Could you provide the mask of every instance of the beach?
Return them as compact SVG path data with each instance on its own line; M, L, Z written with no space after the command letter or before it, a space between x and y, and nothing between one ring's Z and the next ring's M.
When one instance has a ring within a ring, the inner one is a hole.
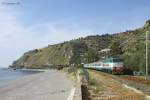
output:
M19 78L18 78L15 80L11 81L4 85L0 86L0 100L67 100L68 96L69 96L71 91L73 87L73 83L72 81L68 79L67 75L63 72L54 70L49 70L51 71L46 71L41 73L35 74L30 75Z
M16 79L21 77L34 74L39 73L44 71L40 70L31 70L33 69L29 70L31 69L27 70L28 69L24 70L26 69L16 69L16 70L8 68L0 68L0 85L2 85L8 83L8 82Z

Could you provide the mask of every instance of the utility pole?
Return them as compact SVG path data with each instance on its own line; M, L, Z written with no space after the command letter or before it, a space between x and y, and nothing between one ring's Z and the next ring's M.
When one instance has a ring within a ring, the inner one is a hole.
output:
M145 78L147 78L148 74L148 59L149 51L148 48L149 50L148 45L148 38L149 40L148 35L148 31L146 31L146 67Z

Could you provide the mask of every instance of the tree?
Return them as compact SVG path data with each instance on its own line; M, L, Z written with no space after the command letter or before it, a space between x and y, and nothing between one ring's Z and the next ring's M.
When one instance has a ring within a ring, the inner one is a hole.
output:
M113 41L111 45L110 44L111 54L112 56L116 56L122 54L122 52L123 54L122 49L120 45L120 42L118 41Z
M85 60L88 64L89 63L93 62L98 61L99 57L98 52L95 50L90 48L87 52L86 51L84 58L85 56Z

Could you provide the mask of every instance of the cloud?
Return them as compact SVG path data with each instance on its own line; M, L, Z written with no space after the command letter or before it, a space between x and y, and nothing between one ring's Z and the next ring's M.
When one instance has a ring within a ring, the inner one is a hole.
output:
M102 33L114 33L122 31L125 31L126 29L139 27L148 16L146 18L142 16L147 15L147 10L143 10L146 11L146 12L140 15L140 13L137 13L138 9L137 8L124 16L121 19L116 17L115 18L108 16L109 17L97 15L97 19L89 16L85 17L78 17L69 15L69 18L64 17L60 18L58 17L59 20L53 22L47 19L46 19L42 21L42 18L39 14L40 18L40 23L37 16L31 13L35 11L35 9L30 11L29 7L28 5L29 8L24 7L18 7L18 5L11 6L9 5L1 5L0 3L0 56L0 67L6 66L19 57L25 52L31 49L40 48L44 47L50 44L54 44L73 39L80 37L84 37L88 35L97 34L101 32ZM46 13L46 14L41 12L41 15L50 17L52 15ZM39 22L37 23L39 24L31 22L34 21L32 20ZM138 17L136 19L135 16L136 13ZM31 4L34 8L35 6ZM2 0L0 0L1 3ZM26 23L27 21L28 25Z
M64 41L69 40L76 38L85 36L88 34L90 34L90 30L82 29L81 30L81 26L77 24L73 24L62 21L54 22L44 22L40 24L36 24L36 25L31 23L31 25L29 26L25 26L21 20L18 18L22 16L22 12L20 11L19 11L13 7L0 5L0 49L1 47L0 53L1 57L0 58L0 67L5 67L12 63L12 61L16 59L22 55L25 51L36 48L40 48L49 45L47 44L52 44L59 43Z

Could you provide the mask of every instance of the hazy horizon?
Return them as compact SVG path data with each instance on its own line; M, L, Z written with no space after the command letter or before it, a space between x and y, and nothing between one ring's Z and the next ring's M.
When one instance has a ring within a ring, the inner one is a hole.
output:
M71 0L41 0L0 0L0 46L1 50L0 55L0 67L8 67L8 65L12 63L12 61L17 59L25 52L37 48L41 48L46 46L50 44L54 44L59 43L73 39L90 35L95 35L99 34L100 35L106 33L111 33L123 32L129 30L135 29L143 26L146 20L150 19L150 14L148 13L150 10L150 5L149 7L150 1L148 0L124 0L126 1L117 0Z

